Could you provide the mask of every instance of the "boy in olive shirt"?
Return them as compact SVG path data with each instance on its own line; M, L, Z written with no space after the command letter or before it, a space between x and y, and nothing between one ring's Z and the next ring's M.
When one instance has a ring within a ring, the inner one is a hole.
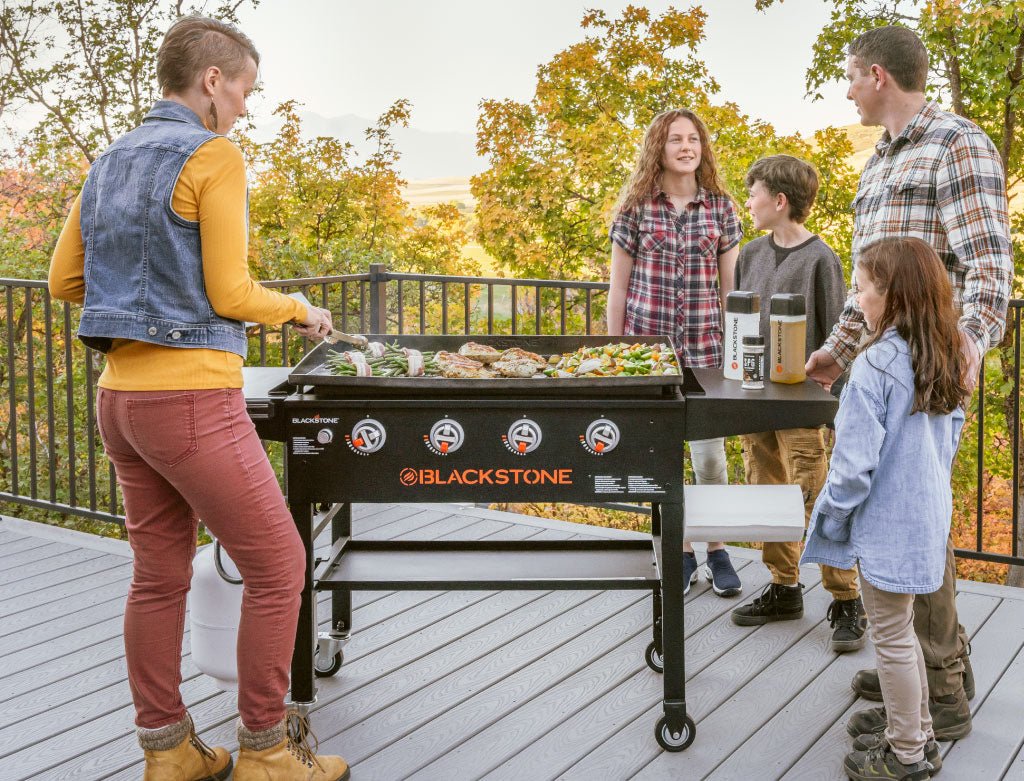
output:
M768 334L770 296L780 293L797 293L805 296L807 320L807 356L822 345L843 309L846 293L840 261L832 249L804 226L818 190L818 177L812 165L788 155L776 155L757 161L746 174L749 197L745 205L753 218L755 229L771 231L741 248L735 274L735 289L756 292L761 298L761 334ZM798 428L742 436L747 484L799 484L804 492L806 523L828 473L822 428ZM766 542L763 546L763 561L772 574L772 581L757 599L732 611L732 620L738 625L754 625L803 617L803 602L799 574L800 542ZM823 564L821 580L834 599L826 615L833 629L832 648L838 652L852 651L864 646L864 626L856 570L840 570Z

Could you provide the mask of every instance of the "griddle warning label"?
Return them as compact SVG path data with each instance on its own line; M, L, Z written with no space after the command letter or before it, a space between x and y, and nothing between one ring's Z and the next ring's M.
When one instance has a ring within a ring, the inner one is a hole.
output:
M606 475L594 475L594 494L665 494L666 492L663 486L651 478L640 475L629 475L625 477Z
M622 483L622 478L614 476L604 475L594 475L594 492L598 494L624 494L626 490Z
M631 475L627 476L628 493L656 494L662 494L666 493L665 489L658 483L652 479L641 475Z
M324 452L324 448L319 445L315 437L308 437L296 436L292 438L292 455L318 455Z

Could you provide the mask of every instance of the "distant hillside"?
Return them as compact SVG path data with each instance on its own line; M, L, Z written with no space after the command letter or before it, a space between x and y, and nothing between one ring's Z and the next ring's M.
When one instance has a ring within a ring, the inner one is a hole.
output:
M412 207L419 207L452 201L456 202L464 213L473 211L476 202L470 191L470 177L450 177L419 180L410 180L407 186L403 191L403 196Z
M468 177L485 169L484 161L476 155L474 134L470 133L425 131L410 127L395 129L394 134L395 145L401 156L398 167L400 174L409 181L455 177ZM352 143L362 160L374 149L365 139L365 131L374 124L374 120L354 115L327 117L303 110L300 114L305 137L330 136ZM270 117L258 123L253 134L257 141L267 141L276 134L282 123L277 117Z
M845 126L840 129L845 131L853 146L854 152L847 160L856 171L860 171L873 153L875 144L884 131L882 127L868 127L858 123Z

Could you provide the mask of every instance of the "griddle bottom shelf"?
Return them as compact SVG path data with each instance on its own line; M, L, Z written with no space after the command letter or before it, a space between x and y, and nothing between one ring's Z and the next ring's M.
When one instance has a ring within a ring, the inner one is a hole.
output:
M340 552L319 567L313 581L317 590L455 590L642 589L655 590L661 586L652 540L574 540L537 542L435 541L363 541L345 540Z

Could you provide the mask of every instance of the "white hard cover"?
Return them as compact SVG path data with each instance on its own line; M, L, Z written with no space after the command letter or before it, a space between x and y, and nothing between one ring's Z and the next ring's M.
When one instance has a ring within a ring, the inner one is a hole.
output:
M801 541L804 533L804 506L802 490L796 485L688 485L684 487L686 526L683 537L690 542L730 541L741 542L770 542Z

